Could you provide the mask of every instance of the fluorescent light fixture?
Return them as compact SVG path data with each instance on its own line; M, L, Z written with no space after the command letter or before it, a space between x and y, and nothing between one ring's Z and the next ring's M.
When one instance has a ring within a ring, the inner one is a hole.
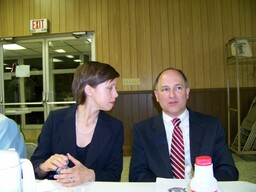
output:
M81 60L79 59L75 59L74 62L81 62Z
M67 52L65 50L61 49L57 49L53 51L56 51L54 52L62 53Z
M63 60L58 59L54 58L53 57L53 62L62 62Z
M67 58L74 58L74 56L72 55L66 55Z
M5 67L6 70L11 70L13 68L11 67Z
M4 44L3 47L4 49L9 50L22 50L27 48L21 46L17 44Z

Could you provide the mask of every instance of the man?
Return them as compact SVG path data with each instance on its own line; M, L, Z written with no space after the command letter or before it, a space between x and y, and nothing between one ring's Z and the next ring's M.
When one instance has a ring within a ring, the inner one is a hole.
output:
M155 182L157 177L172 178L177 178L188 179L192 177L192 171L197 156L211 156L213 164L214 177L219 181L238 180L238 171L235 165L231 154L226 143L224 129L219 119L211 116L192 111L186 107L187 101L189 97L190 89L186 77L182 71L172 68L168 68L161 72L156 79L154 93L157 101L160 105L162 109L162 113L136 124L133 129L133 140L129 179L132 182L141 182L146 181L151 182ZM179 137L172 135L177 133L178 129L180 133L181 142L173 141ZM179 120L181 124L172 124L173 121ZM173 147L177 143L181 143L182 147ZM176 154L183 151L183 155ZM173 151L179 148L178 152Z
M18 128L16 122L11 119L0 113L0 150L6 150L10 148L14 148L17 152L19 154L20 158L27 158L27 155L24 140Z

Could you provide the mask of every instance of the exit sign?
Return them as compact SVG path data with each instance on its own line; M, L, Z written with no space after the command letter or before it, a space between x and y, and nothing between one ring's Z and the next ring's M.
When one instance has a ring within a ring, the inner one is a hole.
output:
M41 33L48 32L48 30L47 19L32 19L34 20L30 20L30 32L33 33Z

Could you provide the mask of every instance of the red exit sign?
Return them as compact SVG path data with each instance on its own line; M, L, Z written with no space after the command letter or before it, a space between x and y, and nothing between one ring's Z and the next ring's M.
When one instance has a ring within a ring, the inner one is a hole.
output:
M30 32L33 33L37 33L48 32L48 30L47 19L32 19L34 20L30 20Z

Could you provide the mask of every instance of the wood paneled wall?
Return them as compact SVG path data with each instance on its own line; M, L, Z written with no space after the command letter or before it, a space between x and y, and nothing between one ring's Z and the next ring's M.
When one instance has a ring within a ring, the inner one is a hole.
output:
M29 29L29 19L48 18L50 26L50 34L64 33L76 31L95 31L96 37L96 59L113 65L120 73L122 78L140 78L141 86L124 86L119 82L119 90L124 91L151 90L155 78L160 71L165 68L170 66L182 69L188 77L188 79L192 88L222 88L226 86L225 51L225 43L234 36L256 36L256 0L0 0L0 37L11 37L30 36ZM248 78L243 85L245 87L256 87L256 77L254 72L254 78ZM249 66L248 73L255 70L255 66Z

